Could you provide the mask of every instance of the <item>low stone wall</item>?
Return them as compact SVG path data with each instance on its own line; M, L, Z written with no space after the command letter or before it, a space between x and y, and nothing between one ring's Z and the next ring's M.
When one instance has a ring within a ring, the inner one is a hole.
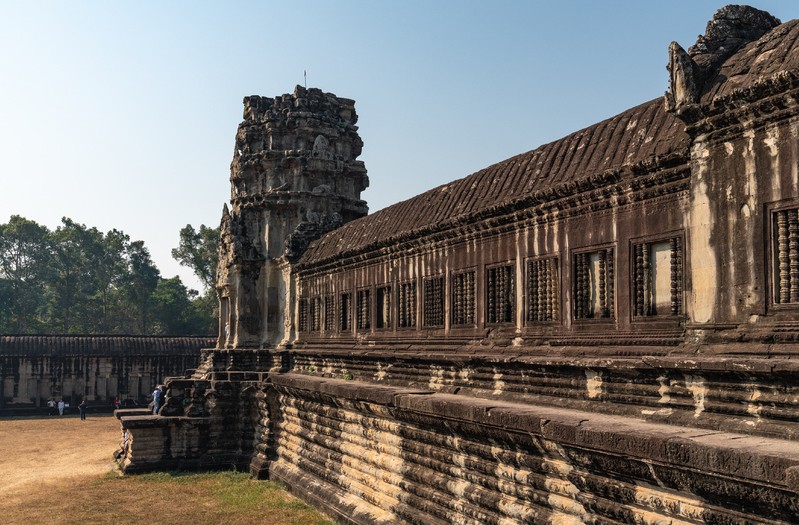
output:
M286 483L294 492L331 512L343 523L486 524L532 523L591 524L717 523L721 524L796 523L799 453L779 440L648 423L624 417L372 385L289 374L270 377L279 398L275 440L276 458L270 466L270 478Z
M543 356L509 350L491 354L476 349L456 355L421 348L399 350L375 349L367 351L296 351L292 353L293 371L318 377L344 379L394 386L428 389L433 392L452 393L485 399L504 400L539 405L548 405L638 418L650 421L776 437L793 440L799 439L799 362L792 358L768 358L765 350L758 356L685 354L657 355L657 349L646 348L650 355L636 356L633 349L628 349L629 356L584 357L577 348L571 348L572 354ZM728 352L736 348L727 345Z
M117 456L126 473L169 468L249 468L254 476L281 481L300 497L324 509L342 523L486 524L535 523L578 525L706 523L724 525L795 523L799 510L799 452L796 421L796 368L792 360L719 356L536 357L532 355L454 355L381 349L350 353L306 350L275 354L265 351L214 350L205 352L202 367L191 377L168 380L166 403L157 416L119 410L125 444Z

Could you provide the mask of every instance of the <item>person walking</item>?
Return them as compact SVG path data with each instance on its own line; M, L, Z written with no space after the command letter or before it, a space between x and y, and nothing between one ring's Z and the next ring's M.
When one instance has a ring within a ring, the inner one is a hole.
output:
M65 404L62 398L57 404L58 412L59 412L59 416L63 416L64 411L65 407Z
M86 417L86 413L87 405L85 399L80 403L79 407L80 419L85 421Z
M51 398L52 399L49 399L47 403L48 409L48 416L54 416L56 412L56 405L55 401Z
M159 387L156 387L152 394L153 400L153 414L157 416L158 409L160 408L161 398L161 391Z

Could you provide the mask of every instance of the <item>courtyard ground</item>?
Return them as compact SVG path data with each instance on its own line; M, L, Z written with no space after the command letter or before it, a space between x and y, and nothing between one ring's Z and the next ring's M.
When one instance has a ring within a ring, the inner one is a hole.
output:
M112 416L95 416L81 422L78 417L54 417L42 418L0 419L0 520L4 525L21 524L107 524L206 523L286 525L333 525L330 521L287 493L274 483L252 480L246 474L226 472L193 474L163 473L118 477L111 458L120 438L119 422Z

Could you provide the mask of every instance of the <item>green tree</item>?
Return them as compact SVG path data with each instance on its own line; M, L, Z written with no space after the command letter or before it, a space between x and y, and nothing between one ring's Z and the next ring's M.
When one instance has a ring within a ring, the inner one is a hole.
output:
M180 237L179 246L171 251L172 257L182 265L191 268L203 284L206 292L214 287L218 255L217 248L219 236L219 228L211 228L201 224L198 232L189 224L180 230Z
M100 274L104 271L105 244L103 234L95 228L88 228L64 216L61 226L51 233L51 259L49 282L49 317L51 328L57 328L60 333L91 333L97 330L97 319L102 312L99 288L101 284Z
M103 249L95 271L96 287L95 295L99 308L99 314L96 318L96 328L99 333L120 333L122 326L120 319L124 318L123 313L126 307L124 295L120 291L124 284L128 274L128 268L126 256L130 242L129 236L118 230L113 229L106 233L102 241Z
M152 261L149 251L144 245L144 241L134 241L127 246L128 271L124 283L124 288L132 310L132 328L134 332L144 334L149 333L150 325L150 317L151 297L157 286L160 279L160 273Z
M191 268L203 284L204 292L191 299L192 307L195 313L194 318L198 324L194 333L203 334L214 334L217 328L218 304L215 291L216 268L218 259L218 251L219 228L211 228L201 224L198 231L192 225L187 225L179 231L179 246L171 251L172 255L180 264Z
M189 290L182 282L180 278L178 276L168 279L160 279L151 297L152 307L152 332L165 335L191 335L205 333L202 329L202 320L193 306L192 301L198 294L195 290Z
M96 228L77 223L66 216L54 231L19 216L12 216L8 224L0 224L0 333L51 333L210 334L215 331L215 296L212 286L203 295L188 289L178 278L162 279L143 241L131 241L128 235L115 229L104 234ZM211 283L217 251L212 252L212 260L201 261L202 244L215 235L212 229L201 227L199 233L185 232L184 255L196 251L193 260L198 272L205 272L204 284Z
M198 320L198 325L196 331L190 332L199 335L215 335L218 328L218 301L215 290L211 289L200 295L192 299L192 307Z
M49 231L46 227L14 214L7 224L0 224L0 303L3 316L0 320L0 330L7 333L26 333L42 331L44 327L41 317L42 306L44 302L46 276L50 259L50 246Z

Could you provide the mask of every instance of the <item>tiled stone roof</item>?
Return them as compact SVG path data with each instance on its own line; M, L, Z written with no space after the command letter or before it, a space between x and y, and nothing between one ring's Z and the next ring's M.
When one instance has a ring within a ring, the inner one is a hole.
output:
M633 165L675 153L687 154L689 140L680 121L665 111L663 102L660 98L643 104L556 141L490 166L462 179L441 186L344 225L313 242L300 260L300 266L311 265L327 259L364 250L412 235L416 232L445 227L455 221L468 221L470 217L490 208L525 198L552 187L574 182L611 170ZM569 194L569 188L558 194Z
M117 336L99 335L95 336L81 335L0 335L0 356L18 355L23 356L46 355L173 355L198 353L201 348L212 348L216 346L216 338L191 336L184 337L162 336Z
M759 81L769 78L782 72L799 69L799 20L792 20L774 28L759 39L747 45L724 62L717 76L711 81L706 83L702 101L708 102L717 97L725 97L736 91L752 87Z

